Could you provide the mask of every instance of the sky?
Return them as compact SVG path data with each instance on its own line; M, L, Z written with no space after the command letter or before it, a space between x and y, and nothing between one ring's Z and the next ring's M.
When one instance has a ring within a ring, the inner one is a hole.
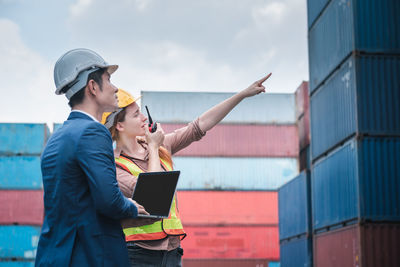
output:
M54 64L61 55L71 49L82 47L96 51L109 63L119 65L119 69L111 76L112 83L138 96L141 91L177 91L238 92L270 72L274 73L265 84L268 93L293 93L301 82L308 79L307 24L306 0L112 0L0 0L0 69L1 89L0 106L4 109L0 114L0 122L28 122L52 124L62 122L67 118L70 111L66 97L56 95L53 74Z

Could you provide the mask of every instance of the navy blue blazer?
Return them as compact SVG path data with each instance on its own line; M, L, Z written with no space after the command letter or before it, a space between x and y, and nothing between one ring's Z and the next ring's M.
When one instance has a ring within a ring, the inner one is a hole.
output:
M42 155L41 164L43 178L44 194L45 217L38 246L35 266L129 266L129 260L124 236L119 220L125 218L132 218L137 216L137 210L134 204L124 197L119 188L117 182L111 135L105 127L88 116L80 112L71 112L67 121L49 139Z

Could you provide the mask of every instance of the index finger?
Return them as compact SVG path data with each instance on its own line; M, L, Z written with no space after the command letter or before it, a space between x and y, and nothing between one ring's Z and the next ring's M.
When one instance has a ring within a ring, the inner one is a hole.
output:
M272 74L273 73L269 73L268 75L258 81L259 86L260 85L268 79Z

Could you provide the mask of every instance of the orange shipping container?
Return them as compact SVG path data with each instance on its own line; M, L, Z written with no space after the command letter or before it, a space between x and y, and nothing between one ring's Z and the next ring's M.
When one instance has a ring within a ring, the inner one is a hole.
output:
M178 207L184 226L191 225L253 225L278 226L278 207L277 192L273 191L178 191Z
M273 227L257 226L226 226L224 227L185 227L187 236L182 242L182 246L184 250L184 258L199 259L210 259L215 258L219 259L224 258L235 259L239 258L268 259L275 261L279 261L279 234L277 225Z

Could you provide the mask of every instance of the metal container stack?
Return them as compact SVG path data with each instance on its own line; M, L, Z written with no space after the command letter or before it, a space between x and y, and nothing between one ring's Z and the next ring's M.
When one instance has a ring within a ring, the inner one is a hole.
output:
M312 236L311 209L310 158L310 125L308 87L308 82L302 82L295 92L296 104L296 115L299 138L298 146L299 148L299 170L301 173L295 178L281 187L278 192L279 214L280 261L282 267L290 267L303 266L308 267L312 266Z
M295 110L295 98L293 94L264 94L242 101L221 123L208 132L202 139L176 154L174 158L175 169L182 170L178 188L178 202L183 224L188 236L182 243L185 255L183 263L185 267L200 266L277 266L279 261L278 205L277 189L297 175L298 171L297 157L299 152ZM233 95L232 93L157 92L143 91L141 100L143 113L145 104L149 107L153 119L160 123L166 133L185 126L213 106Z
M400 182L400 172L398 165L400 158L400 22L400 3L396 0L308 0L311 138L311 153L312 165L311 169L314 263L315 267L346 266L399 266L400 256L396 251L400 245Z
M34 266L37 245L44 216L42 179L40 167L40 156L46 142L50 134L46 124L32 124L0 123L0 200L1 204L0 209L0 266Z

